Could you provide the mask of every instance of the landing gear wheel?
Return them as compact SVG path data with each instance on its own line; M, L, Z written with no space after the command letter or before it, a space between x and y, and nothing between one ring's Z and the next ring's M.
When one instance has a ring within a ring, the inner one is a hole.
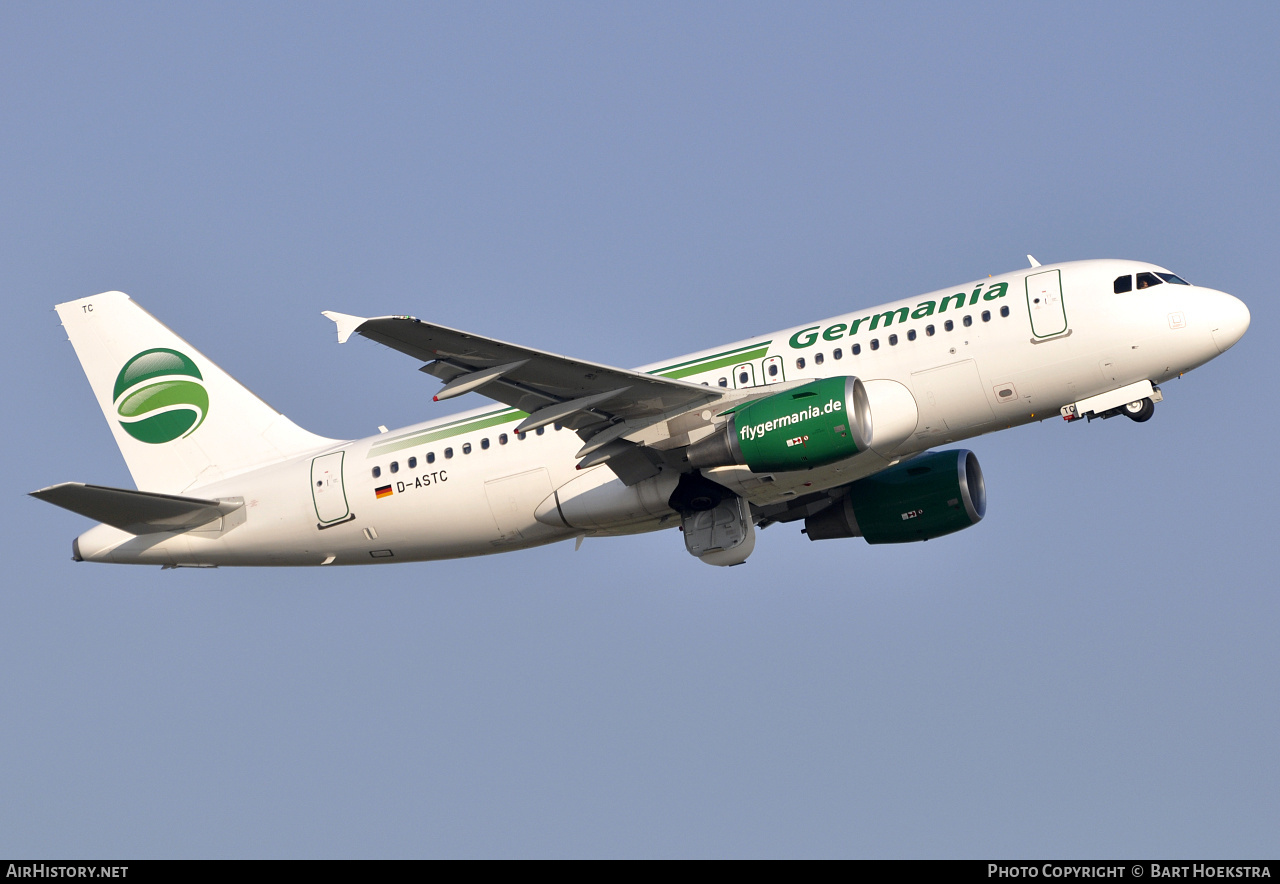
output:
M1132 420L1136 422L1144 422L1148 420L1153 416L1155 409L1155 403L1149 398L1144 398L1125 404L1121 409L1124 414Z

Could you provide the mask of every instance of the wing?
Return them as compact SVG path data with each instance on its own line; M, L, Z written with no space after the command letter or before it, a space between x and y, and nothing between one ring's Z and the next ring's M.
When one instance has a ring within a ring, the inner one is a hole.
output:
M448 328L406 316L363 318L327 311L323 314L336 323L340 343L355 333L425 362L421 370L445 382L434 398L440 400L473 391L529 414L516 430L522 433L554 422L573 429L585 443L578 455L582 467L606 461L628 484L655 474L662 455L623 438L655 425L724 400L731 391L570 358Z

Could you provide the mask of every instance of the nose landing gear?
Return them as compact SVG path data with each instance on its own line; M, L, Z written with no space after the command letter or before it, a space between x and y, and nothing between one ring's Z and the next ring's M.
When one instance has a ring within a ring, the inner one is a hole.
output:
M1153 416L1155 409L1155 403L1149 398L1138 399L1127 403L1120 408L1121 412L1132 420L1139 423L1147 421Z
M1146 380L1129 385L1075 402L1062 407L1061 414L1069 422L1081 419L1110 418L1123 413L1136 422L1145 422L1153 416L1156 403L1163 400L1163 394L1157 386Z

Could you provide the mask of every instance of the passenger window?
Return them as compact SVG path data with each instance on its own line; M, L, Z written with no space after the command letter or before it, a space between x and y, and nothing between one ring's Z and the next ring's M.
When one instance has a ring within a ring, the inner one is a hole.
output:
M453 456L453 451L452 447L447 447L444 451L444 457L447 459L451 459Z
M910 329L907 334L908 341L913 341L917 338L917 333L915 329Z
M954 328L954 323L951 319L944 322L944 330L948 332L952 331Z
M426 456L426 462L431 465L436 460L434 452L428 452Z
M504 433L498 437L499 444L504 445L508 444L508 435Z
M540 436L544 434L545 428L546 427L540 427L536 429L536 434Z
M1156 275L1168 283L1180 285L1191 285L1181 278L1174 274L1168 273L1157 273Z
M806 363L804 357L799 357L796 361L796 365L797 369L804 369ZM745 383L747 377L745 373L741 376L744 383Z
M1113 289L1116 294L1126 293L1132 291L1132 278L1131 274L1115 278Z
M1161 284L1162 280L1153 273L1149 272L1143 272L1136 275L1137 287L1139 290L1151 287L1156 285Z
M462 447L462 454L466 455L471 453L472 449L471 443L464 443Z
M822 365L824 362L824 354L820 352L815 354L814 360L816 365Z
M933 336L935 333L935 326L931 324L925 327L926 336Z
M381 469L380 466L374 466L372 469L372 477L376 479L380 477L381 473Z
M984 310L981 315L982 321L985 322L989 322L991 319L991 314L989 310Z
M856 356L860 354L861 350L860 344L856 343L852 345L851 350L852 355Z
M1000 315L1007 318L1010 314L1010 308L1006 305L1007 306L1002 306L1000 311Z
M963 318L963 325L966 327L970 327L972 324L972 315L965 315Z
M888 339L889 346L896 346L898 342L898 336L895 334L891 334Z
M486 437L487 438L482 438L481 442L481 446L482 450L487 450L490 446L490 440Z
M728 384L727 378L721 377L718 381L718 385L723 388L727 388Z
M833 359L838 360L842 359L842 348L836 348L833 352Z
M879 339L872 339L870 342L870 346L871 350L878 350L879 346Z
M775 361L775 363L770 363L767 370L770 377L776 377L778 373L779 369L778 365Z
M749 373L745 371L739 373L739 377L738 380L740 384L745 385L749 384L750 377Z
M522 441L526 438L527 434L526 432L516 432L516 438Z
M390 465L390 472L394 474L398 472L399 468L398 462L393 461Z
M407 465L409 469L414 469L417 465L417 457L410 457L408 460Z
M555 431L561 431L563 427L562 426L561 424L557 423L553 425Z

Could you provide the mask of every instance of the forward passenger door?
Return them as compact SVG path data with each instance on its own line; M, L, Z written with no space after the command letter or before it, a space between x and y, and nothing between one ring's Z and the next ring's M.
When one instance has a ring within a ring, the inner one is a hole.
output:
M1026 276L1026 295L1033 336L1037 338L1047 338L1062 334L1067 331L1068 327L1061 284L1061 271L1056 269Z

